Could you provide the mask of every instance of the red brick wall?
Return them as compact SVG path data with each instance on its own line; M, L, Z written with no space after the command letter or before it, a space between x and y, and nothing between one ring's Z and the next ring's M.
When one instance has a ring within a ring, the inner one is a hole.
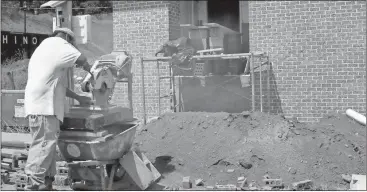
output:
M271 53L272 67L271 73L272 79L271 110L284 113L286 117L297 117L299 121L312 122L320 118L325 114L336 112L345 112L346 109L351 108L365 114L366 108L366 1L250 1L249 6L250 38L250 51L265 51Z
M145 57L154 56L156 50L166 41L170 39L177 38L179 35L179 1L113 1L113 28L114 50L126 50L134 56L132 71L134 73L133 82L133 97L134 117L143 118L142 81L141 76L140 57ZM145 76L146 108L148 118L158 114L158 90L156 62L146 62L144 67L145 71ZM113 103L124 106L128 106L127 97L127 86L120 82L116 87L112 100ZM168 80L161 80L161 95L169 94L169 85ZM170 109L170 104L169 99L161 99L161 113ZM162 63L160 74L163 76L168 74L168 70L167 63Z

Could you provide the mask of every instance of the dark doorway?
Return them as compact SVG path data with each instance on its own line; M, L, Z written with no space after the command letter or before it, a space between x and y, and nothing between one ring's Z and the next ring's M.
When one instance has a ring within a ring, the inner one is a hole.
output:
M235 31L240 31L239 21L240 17L239 4L239 0L230 0L232 1L226 0L209 0L207 1L208 23L217 23L221 25L229 28Z

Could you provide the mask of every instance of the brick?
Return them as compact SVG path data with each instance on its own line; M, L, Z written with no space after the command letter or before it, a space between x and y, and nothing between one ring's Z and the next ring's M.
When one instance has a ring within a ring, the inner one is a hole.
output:
M183 177L182 183L182 187L185 189L189 189L192 188L192 184L189 176L187 177Z
M22 173L17 173L16 176L16 183L24 183L26 184L30 182L30 180L28 176L26 174Z

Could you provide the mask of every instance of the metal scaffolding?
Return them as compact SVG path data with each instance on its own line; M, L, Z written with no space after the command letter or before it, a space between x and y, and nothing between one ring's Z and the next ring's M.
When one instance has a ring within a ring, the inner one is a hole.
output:
M255 99L256 101L255 88L255 69L260 67L260 103L260 109L262 113L264 108L263 103L263 92L262 69L263 64L268 66L267 75L267 98L268 110L270 110L270 67L271 63L269 54L264 52L252 52L250 53L225 54L205 55L196 55L191 58L195 61L222 60L237 59L242 59L246 58L251 69L250 71L252 91L252 98L250 99L243 96L237 93L234 93L241 96L244 98L252 101L252 111L256 110ZM145 96L144 69L144 62L156 62L157 71L158 97L158 116L162 115L161 114L161 99L167 97L171 99L171 108L174 112L178 111L175 109L181 104L176 104L175 84L174 80L175 76L173 72L173 66L169 63L169 76L160 76L160 62L169 62L173 57L142 57L141 60L142 95L143 99L143 114L144 124L146 124L147 117L146 110ZM170 79L170 90L172 90L169 95L161 96L161 79ZM255 66L254 58L262 58L266 58L266 62L260 62L260 66ZM233 78L226 81L216 86L224 88L222 85L240 77L240 75L238 75ZM198 76L192 76L198 78ZM227 91L234 92L229 90Z

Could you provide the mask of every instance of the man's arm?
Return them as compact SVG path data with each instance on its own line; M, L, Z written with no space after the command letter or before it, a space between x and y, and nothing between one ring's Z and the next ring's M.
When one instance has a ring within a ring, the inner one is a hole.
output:
M81 54L76 61L76 63L75 61L77 67L82 67L85 71L90 72L91 67L87 60L87 58L83 55L85 54Z
M67 88L66 89L66 96L73 99L77 100L79 103L79 105L85 106L89 106L93 104L93 102L91 98L87 96L85 96L79 95Z
M74 92L72 91L68 88L66 88L66 96L73 99L78 100L79 100L79 98L80 96Z

